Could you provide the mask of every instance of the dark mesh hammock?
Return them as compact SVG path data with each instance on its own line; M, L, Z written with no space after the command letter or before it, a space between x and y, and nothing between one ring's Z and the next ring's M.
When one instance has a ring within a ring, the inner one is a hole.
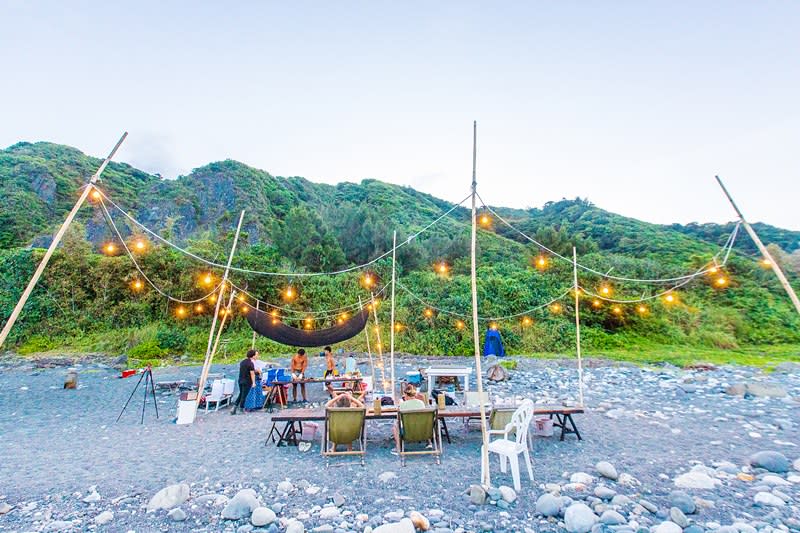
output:
M365 328L369 315L369 310L365 307L362 311L340 324L330 328L317 330L304 330L289 326L280 321L273 322L273 317L269 314L251 307L246 314L247 321L253 330L261 335L279 343L291 346L306 347L318 347L335 344L349 339L357 335Z

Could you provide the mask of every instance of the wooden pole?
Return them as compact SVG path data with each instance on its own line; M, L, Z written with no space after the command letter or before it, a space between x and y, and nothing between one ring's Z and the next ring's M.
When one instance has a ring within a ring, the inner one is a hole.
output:
M392 264L391 299L391 318L390 341L390 355L391 375L390 373L392 396L393 400L396 400L395 395L396 386L395 363L395 293L396 271L396 252L397 232L394 230L393 237Z
M376 347L379 358L382 378L382 386L385 393L386 385L387 385L386 380L384 366L385 368L384 362L380 332L380 328L377 313L377 306L375 302L374 293L371 296L371 301L373 316L375 322L375 326L377 343ZM394 399L394 390L392 390L391 395Z
M478 325L478 309L476 267L477 214L476 207L477 196L476 191L476 159L477 125L475 120L473 127L473 167L472 176L471 241L471 280L473 333L477 388L479 400L480 419L483 444L481 448L482 474L481 484L487 488L491 486L489 469L487 421L485 408L483 400L483 391L479 326Z
M775 274L794 305L798 313L800 313L800 300L773 256L769 252L752 227L746 220L724 185L719 176L714 176L736 212L747 232L763 256L769 263Z
M9 334L48 263L68 228L102 173L128 135L125 131L112 150L89 180L75 204L58 230L46 252L0 333L0 347L4 344Z
M256 338L256 331L254 330L253 332L251 344L251 349L255 350ZM256 311L260 310L259 309L259 302L260 301L256 300Z
M225 313L224 313L216 334L214 344L212 350L212 360L213 356L217 352L221 338L224 327L228 317L232 314L232 304L236 294L236 290L231 290L228 302L225 308Z
M213 350L216 324L221 304L225 291L227 279L238 241L245 211L242 209L240 215L229 258L225 269L223 275L213 317L208 339L207 350L198 386L197 404L199 404L213 357Z
M574 283L575 305L576 340L578 374L579 394L579 402L582 407L584 404L584 397L583 393L584 387L581 348L580 323L580 288L578 283L577 264L577 256L576 249L573 245L573 275Z
M371 372L373 387L373 391L377 390L376 387L376 379L375 366L373 356L371 351L369 335L369 325L367 319L367 324L365 328L366 345L371 368ZM363 307L360 295L359 298L359 310L363 312Z

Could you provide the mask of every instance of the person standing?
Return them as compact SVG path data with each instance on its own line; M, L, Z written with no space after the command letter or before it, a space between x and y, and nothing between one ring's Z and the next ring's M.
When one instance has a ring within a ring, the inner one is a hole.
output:
M308 359L304 349L300 348L292 358L290 367L293 381L292 385L293 401L297 402L297 381L304 379L308 364ZM305 383L299 383L301 390L303 402L307 402L306 393L306 388Z
M332 350L330 346L326 346L324 349L324 353L326 365L326 370L324 376L325 378L332 377L336 376L336 365L334 357Z
M257 350L249 349L245 358L239 363L239 376L238 381L240 393L236 404L231 412L232 416L236 414L238 409L244 410L245 402L250 390L255 384L255 369L254 360L258 354Z

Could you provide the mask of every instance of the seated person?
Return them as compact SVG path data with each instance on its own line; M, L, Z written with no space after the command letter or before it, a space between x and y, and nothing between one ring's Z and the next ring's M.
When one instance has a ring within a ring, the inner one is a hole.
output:
M355 398L348 392L345 392L337 395L328 401L325 405L326 408L363 408L365 404ZM347 451L352 451L352 443L346 445ZM335 445L331 445L329 451L335 451Z
M405 411L423 409L427 407L424 402L422 396L413 385L407 384L404 389L402 398L398 406L398 411ZM392 454L396 455L400 447L399 421L393 428L393 434L396 445L396 449L391 452Z

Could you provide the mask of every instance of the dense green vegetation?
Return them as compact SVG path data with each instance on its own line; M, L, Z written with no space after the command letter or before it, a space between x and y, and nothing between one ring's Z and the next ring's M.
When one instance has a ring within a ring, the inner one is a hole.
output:
M371 180L334 186L314 184L302 178L280 178L231 160L207 165L178 180L164 180L122 164L110 164L101 186L111 198L159 233L200 256L224 264L240 209L246 209L244 232L234 264L248 269L293 272L328 271L366 262L390 248L394 228L405 245L398 250L397 351L436 354L471 354L469 272L469 212L461 207L420 237L407 239L453 206L448 203L410 189ZM181 305L169 302L146 284L125 254L102 255L99 248L113 236L98 206L87 205L65 238L11 335L8 344L23 354L57 349L124 353L141 360L199 356L206 351L211 301ZM642 361L705 359L766 362L791 356L800 342L800 320L769 270L759 266L746 235L742 235L723 275L731 281L722 289L714 287L715 276L706 276L679 290L674 303L656 297L641 310L634 304L593 306L592 298L582 295L583 345L588 352ZM733 226L716 225L658 226L605 212L583 199L550 202L540 209L520 210L496 208L504 218L557 253L569 256L575 244L582 262L596 270L629 277L659 278L682 275L706 265L724 242ZM479 233L479 296L481 317L517 315L566 294L557 308L546 307L497 322L511 353L568 353L574 350L575 329L571 263L544 254L547 268L534 267L542 251L494 217ZM44 251L28 244L43 245L70 208L82 184L100 162L71 148L45 143L21 143L0 152L0 272L5 290L0 293L0 316L7 317ZM261 300L293 309L282 318L297 327L308 312L340 307L370 297L356 273L318 277L233 275L234 282ZM135 253L143 271L161 290L185 300L200 299L211 290L204 280L208 267L149 238L146 251ZM252 333L238 309L226 332L224 350L236 356L250 345ZM763 225L757 229L778 251L795 252L800 234ZM628 283L609 284L615 298L626 299L659 294L669 286ZM111 211L127 242L142 238L141 230ZM390 278L391 259L385 257L369 268L383 286ZM389 305L379 305L383 347L388 347ZM580 284L593 291L608 281L582 271ZM266 353L285 353L290 349L259 338L258 345ZM289 284L298 291L298 297L287 304L280 295ZM428 317L421 300L464 317L436 311ZM334 324L337 315L315 319L314 328ZM346 343L346 348L365 349L364 335ZM434 267L444 261L449 267L443 276Z

